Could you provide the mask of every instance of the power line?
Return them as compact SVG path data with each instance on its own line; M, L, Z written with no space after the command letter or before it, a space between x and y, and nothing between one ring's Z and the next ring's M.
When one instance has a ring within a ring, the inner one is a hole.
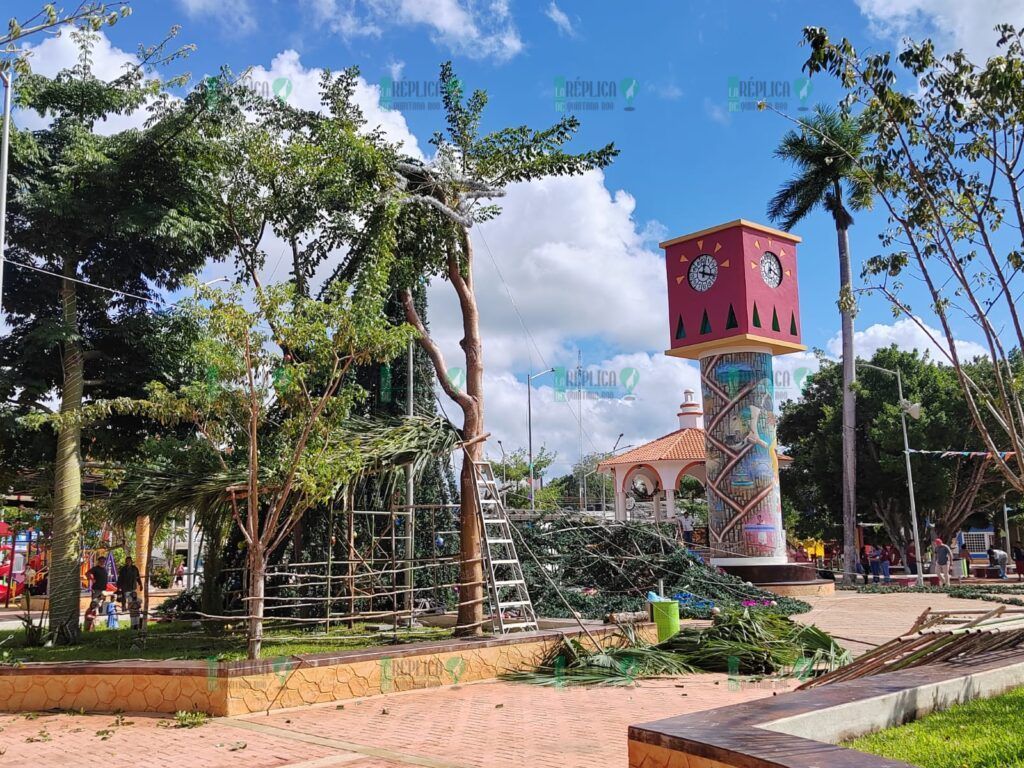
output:
M146 302L158 304L175 309L182 308L176 304L167 302L163 300L151 297L147 297L94 283L81 279L64 275L32 265L19 262L14 260L6 259L5 263L55 277L72 282L106 291L111 293Z
M478 232L486 250L504 287L514 311L526 336L536 352L538 357L545 368L551 368L526 324L512 293L509 285L506 281L483 233L482 227L478 227L476 231ZM583 427L582 418L582 399L580 399L578 412L574 411L568 399L562 401L569 409L577 423L596 454L600 452L589 432ZM526 386L530 386L529 379Z

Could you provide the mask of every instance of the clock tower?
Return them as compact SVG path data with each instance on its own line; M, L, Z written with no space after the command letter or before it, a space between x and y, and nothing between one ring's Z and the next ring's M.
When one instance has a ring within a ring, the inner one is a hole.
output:
M666 257L670 346L666 354L700 361L704 417L711 562L738 573L787 564L785 532L782 526L776 435L773 356L806 349L801 343L796 254L800 237L741 219L661 242Z

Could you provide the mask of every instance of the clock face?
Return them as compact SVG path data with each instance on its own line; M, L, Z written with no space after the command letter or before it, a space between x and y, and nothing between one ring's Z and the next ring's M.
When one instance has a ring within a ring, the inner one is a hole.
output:
M780 284L782 280L782 268L779 258L773 252L765 252L762 256L760 262L760 273L765 284L771 288L777 288Z
M702 254L692 262L688 272L688 281L692 288L699 292L704 292L710 289L716 280L718 273L718 264L715 258L708 254Z

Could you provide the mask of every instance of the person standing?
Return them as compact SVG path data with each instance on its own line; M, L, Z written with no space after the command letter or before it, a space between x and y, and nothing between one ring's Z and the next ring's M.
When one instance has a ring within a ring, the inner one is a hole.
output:
M105 610L107 618L107 629L116 629L120 627L117 606L113 595L110 595L109 602L106 603Z
M887 544L881 549L880 556L880 562L883 579L884 584L891 584L891 567L893 564L893 545Z
M918 571L918 564L916 554L915 545L913 541L909 541L905 549L905 554L906 570L908 574L916 575Z
M102 558L98 558L93 566L87 573L87 575L91 582L91 594L92 600L101 603L108 584L108 573Z
M876 544L870 544L865 546L872 576L872 580L874 584L878 584L882 573L882 549Z
M950 586L950 572L953 555L951 548L944 543L942 539L937 537L934 541L934 559L941 586Z
M124 609L130 593L143 590L143 586L139 570L135 565L131 557L126 557L118 575L117 585L121 596L122 610Z
M688 545L693 544L694 522L689 510L684 510L679 520L679 523L684 543Z
M1015 541L1011 552L1015 565L1019 582L1024 580L1024 549L1020 541Z
M184 587L185 568L183 560L178 565L175 571L175 576L174 587Z

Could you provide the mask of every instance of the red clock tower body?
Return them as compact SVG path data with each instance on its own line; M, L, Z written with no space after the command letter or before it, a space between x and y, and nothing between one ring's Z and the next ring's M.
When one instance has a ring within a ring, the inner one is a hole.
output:
M785 533L782 526L775 419L774 356L803 350L799 312L796 251L800 237L741 219L662 242L667 268L670 347L665 354L700 360L705 426L707 489L712 563L728 567L778 566L787 562Z

